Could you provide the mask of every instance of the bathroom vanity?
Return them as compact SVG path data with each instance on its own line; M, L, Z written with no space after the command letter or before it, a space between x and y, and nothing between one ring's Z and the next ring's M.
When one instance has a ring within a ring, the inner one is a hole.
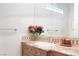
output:
M46 46L42 45L41 47L41 43L40 46L35 43L40 43L38 41L25 41L24 43L24 41L20 44L22 44L22 56L75 56L79 55L78 51L79 53L79 50L74 49L74 47L66 47L57 45L53 46L54 45L49 46ZM43 42L42 41L42 43L43 43ZM44 43L45 43L45 42L44 41Z
M68 56L68 55L57 51L51 50L46 50L48 49L44 50L46 49L41 49L41 48L29 45L25 43L22 43L22 56Z
M75 39L76 40L72 40L72 43L77 43L72 45L73 46L67 44L70 44L70 41L69 40L65 41L65 43L60 44L59 41L60 43L62 39L63 42L62 38L57 37L59 38L57 38L53 37L55 38L49 37L48 39L45 35L45 39L44 36L39 38L39 39L34 41L30 40L30 37L26 36L25 35L22 39L21 44L22 52L22 56L79 56L79 43L78 45L79 41ZM49 41L49 39L50 39L50 40ZM64 45L63 46L63 44L64 44Z

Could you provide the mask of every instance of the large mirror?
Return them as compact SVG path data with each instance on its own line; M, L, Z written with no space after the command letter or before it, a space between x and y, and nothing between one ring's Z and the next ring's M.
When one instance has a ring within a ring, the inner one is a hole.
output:
M35 19L34 23L37 25L41 25L44 26L45 31L44 34L45 35L59 36L69 36L71 34L71 30L73 30L72 25L74 18L74 4L72 3L38 3L40 4L36 3L38 4L34 4L34 21Z

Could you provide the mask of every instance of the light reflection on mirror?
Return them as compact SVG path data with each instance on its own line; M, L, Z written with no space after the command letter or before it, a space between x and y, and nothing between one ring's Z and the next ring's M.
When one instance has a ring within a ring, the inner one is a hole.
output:
M48 3L47 9L51 11L56 12L62 14L63 14L63 9L61 9L53 5L49 4Z

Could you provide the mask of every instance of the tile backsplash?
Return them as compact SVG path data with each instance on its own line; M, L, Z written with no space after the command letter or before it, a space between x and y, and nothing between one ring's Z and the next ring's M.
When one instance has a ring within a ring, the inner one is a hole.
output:
M70 40L72 45L74 46L79 45L79 39L75 38L65 37L57 37L49 36L41 35L37 37L38 42L39 41L43 41L53 43L61 45L61 43L63 39ZM29 35L25 35L27 36L22 36L22 40L26 40L27 41L32 40L33 37Z

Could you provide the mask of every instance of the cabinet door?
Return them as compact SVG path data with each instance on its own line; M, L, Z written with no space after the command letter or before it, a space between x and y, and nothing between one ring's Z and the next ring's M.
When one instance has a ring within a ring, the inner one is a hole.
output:
M23 43L22 46L22 55L24 56L28 56L32 55L31 52L31 46L27 45Z
M47 55L47 51L40 49L39 50L41 56L46 56Z
M47 55L47 51L34 47L32 47L32 54L35 56L46 56Z

